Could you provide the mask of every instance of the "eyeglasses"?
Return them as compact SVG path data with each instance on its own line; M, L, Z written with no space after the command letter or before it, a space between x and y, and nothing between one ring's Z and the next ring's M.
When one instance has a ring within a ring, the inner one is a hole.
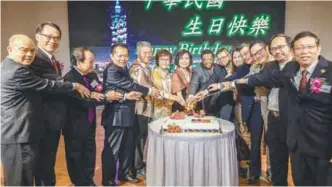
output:
M271 53L273 53L277 51L278 49L280 51L288 45L279 45L275 47L271 47L270 49Z
M227 55L223 56L219 57L221 58L217 58L217 61L221 61L227 58L229 56Z
M49 41L52 39L55 41L60 41L61 40L60 36L57 36L53 37L53 36L40 33L39 34L46 37L48 42Z
M170 61L170 58L160 58L159 61L164 61L165 62Z
M304 46L294 47L294 51L297 53L301 53L302 52L306 49L310 52L314 52L312 51L317 47L317 43L316 45L312 45Z
M265 50L265 47L262 47L261 49L256 52L257 53L252 54L252 56L258 57L262 55L263 50Z
M152 54L151 50L150 52L143 52L142 56L143 55L144 56L148 56L152 55Z

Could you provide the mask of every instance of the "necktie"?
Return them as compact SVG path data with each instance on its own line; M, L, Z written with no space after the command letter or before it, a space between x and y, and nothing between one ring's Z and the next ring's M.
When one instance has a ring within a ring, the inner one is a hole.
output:
M88 119L90 123L92 123L94 119L95 113L94 115L94 110L93 108L89 108L88 113ZM92 88L91 85L87 76L88 75L83 75L83 78L85 83L85 87L88 88L91 92Z
M55 69L57 74L59 74L59 71L56 60L55 59L53 55L52 58L52 64Z
M302 93L303 94L306 88L307 80L307 76L306 78L308 71L307 70L303 70L301 74L302 74L302 76L300 81L300 85L299 89L300 93Z

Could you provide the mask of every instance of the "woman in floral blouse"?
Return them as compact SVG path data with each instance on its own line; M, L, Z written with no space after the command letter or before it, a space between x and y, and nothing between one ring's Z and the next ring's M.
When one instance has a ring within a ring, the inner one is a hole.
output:
M172 56L170 52L166 50L159 50L156 55L156 66L152 71L152 80L154 87L155 87L162 92L161 93L162 97L158 98L155 98L154 105L154 114L153 116L154 120L164 117L170 116L172 112L172 106L174 101L175 101L183 105L185 105L185 101L178 96L172 94L171 77L171 75L168 70L169 68L170 63L172 59Z

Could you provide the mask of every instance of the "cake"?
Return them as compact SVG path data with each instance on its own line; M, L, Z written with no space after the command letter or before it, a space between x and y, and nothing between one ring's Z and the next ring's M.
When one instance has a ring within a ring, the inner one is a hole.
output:
M204 133L221 133L221 131L217 118L211 116L207 116L200 118L195 117L191 116L187 116L185 119L175 120L176 119L171 119L168 117L166 118L162 127L161 128L161 133L191 133L195 132Z

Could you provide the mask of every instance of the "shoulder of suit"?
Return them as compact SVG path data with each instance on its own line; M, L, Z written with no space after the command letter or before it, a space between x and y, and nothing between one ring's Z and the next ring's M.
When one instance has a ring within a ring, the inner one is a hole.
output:
M34 59L31 65L34 65L39 63L48 62L46 58L42 56L42 55L39 51L39 54L37 50L36 53L36 54Z
M8 67L9 66L11 67L9 68L18 67L16 68L23 67L28 67L16 62L10 58L6 57L2 62L2 66Z
M279 63L275 60L271 60L273 61L269 61L266 63L266 67L272 67L276 65L277 64Z
M332 73L332 62L323 57L321 57L323 61L327 64L327 71Z
M107 72L114 72L112 73L117 72L123 71L121 68L112 63L110 63L107 68Z
M202 65L200 64L194 68L192 68L192 72L197 72L202 71Z
M64 75L64 79L66 80L70 80L73 79L73 73L74 69L73 71L74 68L71 69L71 70Z
M217 69L223 71L227 72L227 71L225 67L218 64L216 66Z

